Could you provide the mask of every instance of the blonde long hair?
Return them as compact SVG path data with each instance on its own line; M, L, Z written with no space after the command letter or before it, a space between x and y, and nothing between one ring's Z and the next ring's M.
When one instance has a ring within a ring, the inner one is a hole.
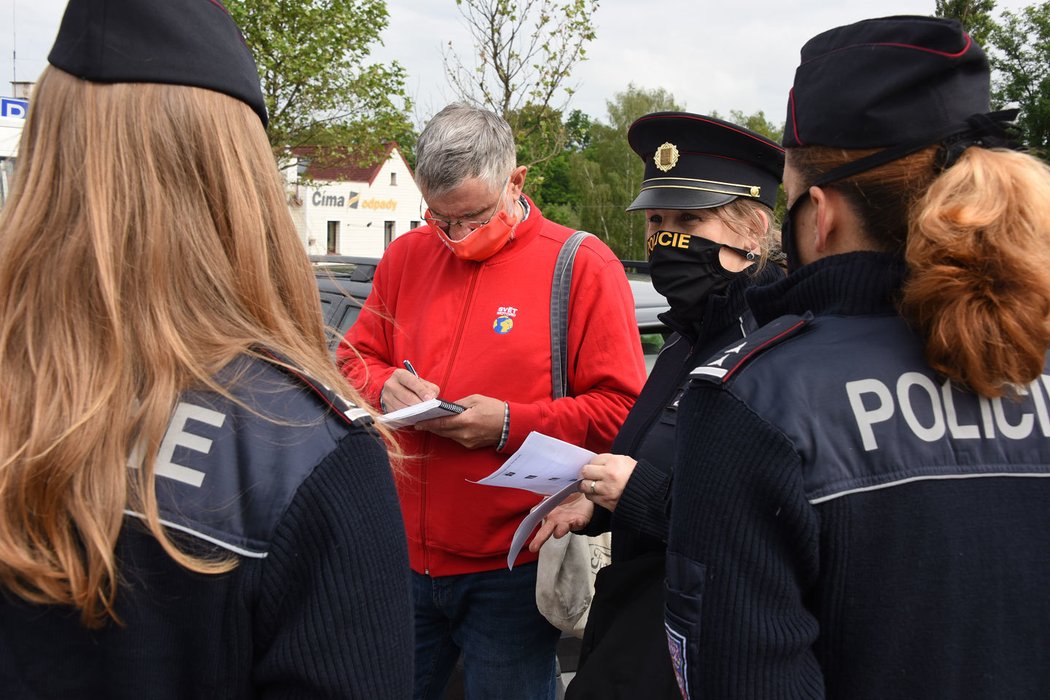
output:
M780 232L776 225L774 211L765 204L738 196L728 203L713 210L715 213L730 230L742 237L758 244L759 250L759 262L753 267L752 274L758 274L770 261L779 262L783 255L780 248Z
M126 507L143 514L150 531L174 560L196 573L229 571L236 560L211 560L180 551L159 523L152 464L179 393L192 386L219 388L211 377L231 360L263 345L283 354L304 371L364 407L329 358L315 283L303 248L288 213L279 176L259 118L247 105L223 94L193 87L153 84L103 84L81 81L51 66L42 75L27 119L12 195L0 216L0 397L0 585L29 602L74 605L88 626L113 616L119 579L114 550ZM128 470L128 458L139 447L144 468Z
M867 239L880 249L901 254L910 271L899 302L900 310L925 341L925 357L930 366L956 383L987 397L1002 396L1040 376L1050 344L1050 167L1031 155L1000 149L968 148L954 165L941 173L935 167L939 147L934 147L830 185L844 193L859 214ZM810 183L823 172L874 152L808 147L788 150L788 160Z

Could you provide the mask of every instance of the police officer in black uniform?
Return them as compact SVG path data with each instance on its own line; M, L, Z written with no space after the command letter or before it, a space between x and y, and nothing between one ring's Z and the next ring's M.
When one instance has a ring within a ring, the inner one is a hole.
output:
M1050 689L1050 600L1044 587L1050 573L1050 380L1045 355L1050 342L1050 171L1034 157L1012 150L1011 114L989 113L989 67L984 53L956 22L926 17L872 19L822 33L805 44L789 101L784 141L787 151L784 184L791 205L783 236L790 263L787 279L748 293L749 306L765 326L741 343L731 344L693 372L694 381L681 404L668 559L666 618L668 640L684 698L1037 698Z
M255 61L220 0L71 0L29 110L13 192L0 219L0 470L0 695L7 700L58 698L183 700L193 698L409 698L412 690L412 622L406 542L387 451L370 414L335 395L355 396L330 359L312 274L292 221L265 131L267 113Z
M599 455L581 471L583 497L552 512L533 541L534 549L553 532L560 536L571 528L595 534L612 530L612 564L599 572L594 600L589 614L578 671L567 692L566 698L674 698L678 693L667 652L662 625L662 590L673 461L674 431L679 400L690 371L723 345L744 338L755 326L744 302L744 292L750 287L780 279L782 270L767 260L777 235L772 220L783 164L783 149L763 136L713 117L666 111L640 117L628 130L629 145L645 163L645 181L628 211L644 210L651 273L654 287L669 300L670 309L659 317L673 330L609 454Z

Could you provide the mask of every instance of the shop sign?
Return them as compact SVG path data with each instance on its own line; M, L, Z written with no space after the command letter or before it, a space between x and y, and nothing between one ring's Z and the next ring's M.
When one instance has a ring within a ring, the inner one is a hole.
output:
M378 200L373 198L362 202L361 206L366 209L389 210L394 211L397 205L397 201L393 199L385 200Z
M396 210L397 200L393 199L383 200L373 198L365 200L361 200L361 194L351 191L348 198L342 195L329 194L320 189L314 191L311 200L312 206L323 207L334 207L355 209L359 208L375 210Z
M28 111L28 100L4 97L0 97L0 117L5 117L25 119Z

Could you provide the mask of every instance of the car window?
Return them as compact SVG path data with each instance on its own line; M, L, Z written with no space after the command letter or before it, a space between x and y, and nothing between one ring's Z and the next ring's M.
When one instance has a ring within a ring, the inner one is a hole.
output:
M334 351L360 313L364 301L346 289L347 285L336 282L329 282L325 277L318 277L318 284L328 288L319 290L319 295L324 324L328 334L330 348ZM355 289L357 295L365 292L360 289Z
M333 325L338 332L340 337L345 336L348 331L360 314L361 310L360 302L356 299L350 298L344 308L341 318Z
M663 347L668 336L668 332L650 332L641 334L641 341L643 353L647 374L651 372L655 363L656 359Z
M665 298L654 290L646 261L622 261L634 300L636 322L640 332L643 354L647 373L651 372L657 356L662 349L665 341L672 334L659 318L659 315L667 311L669 306Z

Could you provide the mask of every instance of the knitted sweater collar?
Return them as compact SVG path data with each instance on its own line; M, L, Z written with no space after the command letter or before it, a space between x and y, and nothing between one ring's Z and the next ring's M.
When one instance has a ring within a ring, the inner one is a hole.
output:
M906 263L897 255L864 251L831 256L805 266L777 282L748 290L746 297L758 323L765 324L785 314L799 314L809 311L819 315L872 315L897 313L896 303L907 272Z

